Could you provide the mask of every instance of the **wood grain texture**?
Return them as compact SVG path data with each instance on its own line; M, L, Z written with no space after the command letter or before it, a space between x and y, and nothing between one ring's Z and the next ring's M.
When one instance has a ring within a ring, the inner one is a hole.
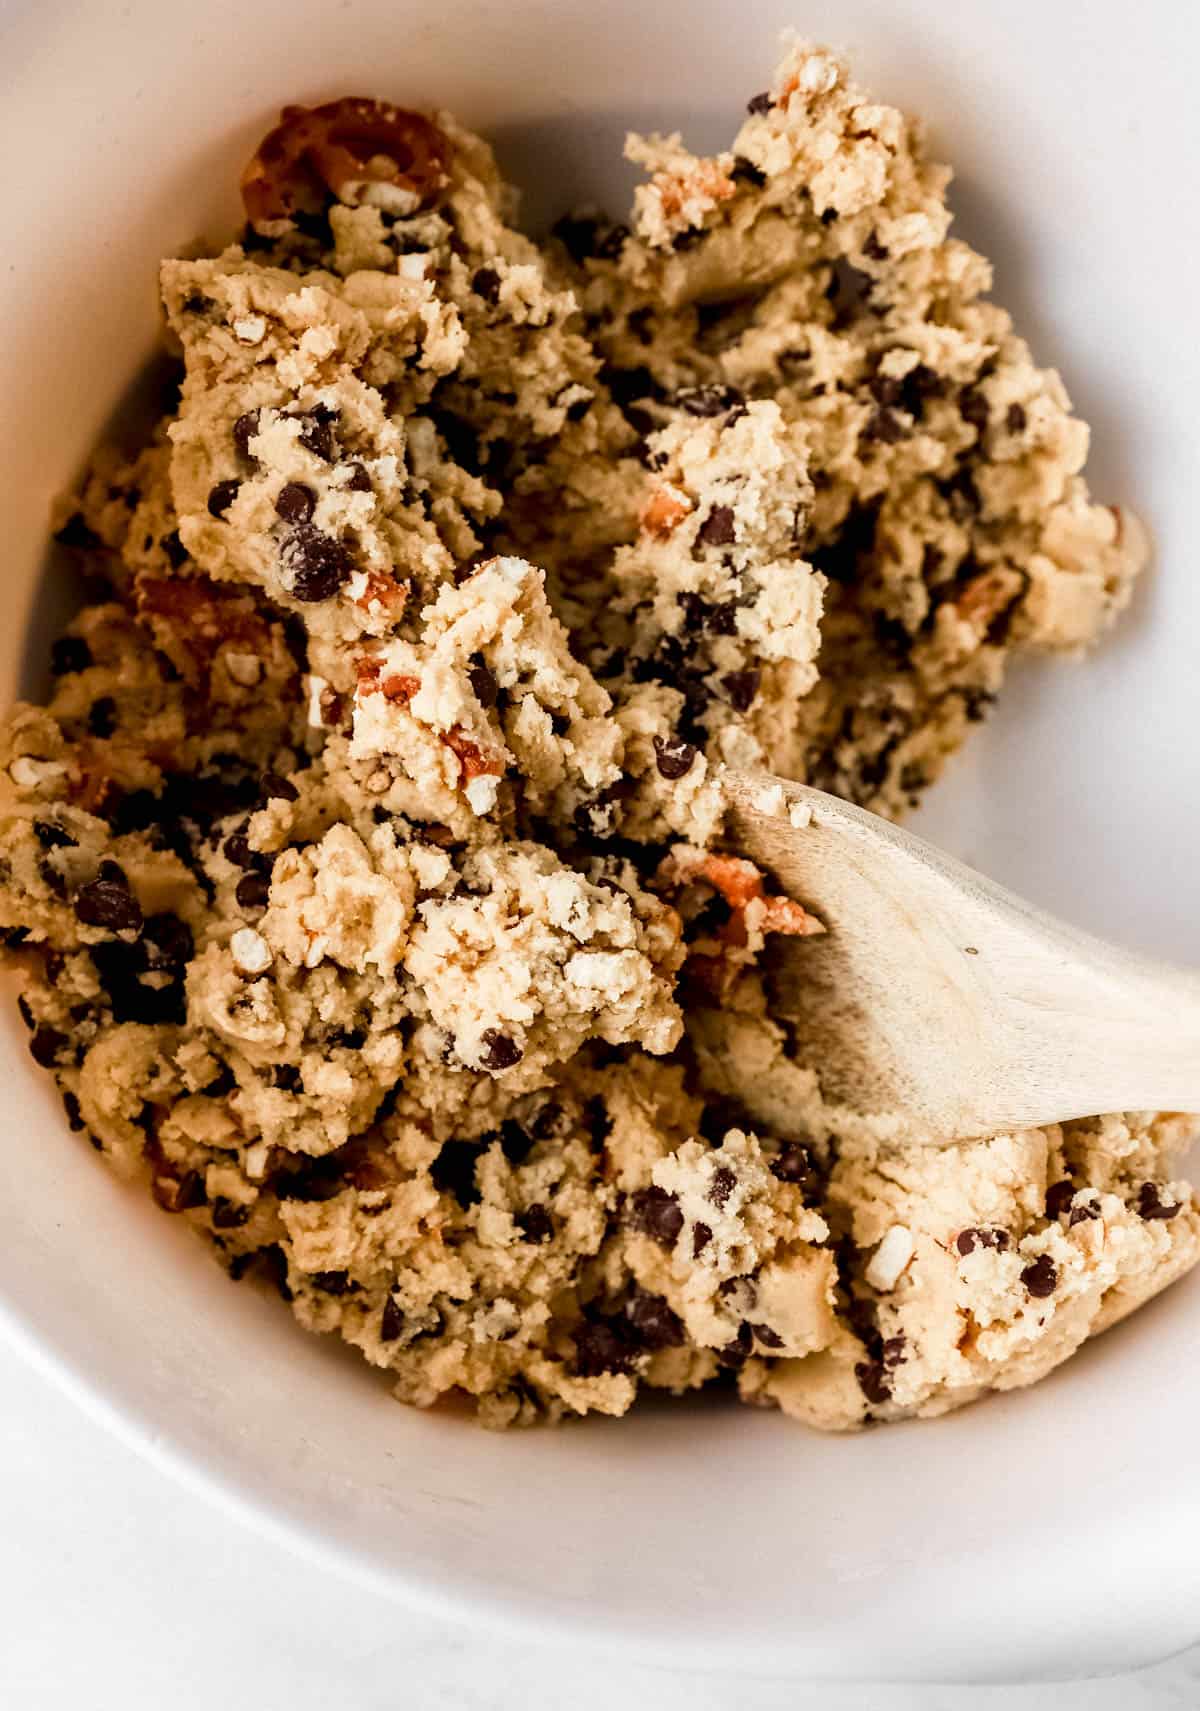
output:
M728 771L725 776L730 844L771 873L781 888L818 914L829 930L824 937L776 943L773 993L802 1038L806 1060L819 1070L826 1099L858 1111L908 1139L943 1142L1087 1115L1134 1109L1200 1110L1200 976L1143 958L1056 920L905 830L822 792L769 777Z

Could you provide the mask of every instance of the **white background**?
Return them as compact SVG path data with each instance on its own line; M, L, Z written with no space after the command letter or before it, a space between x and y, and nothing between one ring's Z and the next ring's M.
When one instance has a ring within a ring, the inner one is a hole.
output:
M0 1706L17 1711L294 1711L535 1711L542 1706L580 1711L816 1711L959 1711L963 1706L1048 1711L1169 1711L1200 1706L1200 1648L1146 1672L1117 1680L1022 1688L835 1686L788 1679L684 1675L630 1666L617 1657L515 1641L477 1626L432 1619L311 1566L177 1485L99 1428L7 1346L0 1342Z

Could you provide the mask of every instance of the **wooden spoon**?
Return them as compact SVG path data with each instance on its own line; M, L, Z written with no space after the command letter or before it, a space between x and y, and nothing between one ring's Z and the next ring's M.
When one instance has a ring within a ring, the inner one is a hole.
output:
M826 924L825 936L773 940L772 1001L795 1028L803 1059L818 1071L825 1101L865 1116L873 1129L901 1139L939 1143L1088 1115L1143 1109L1200 1110L1200 976L1141 957L1054 919L905 830L823 792L761 774L724 773L730 846L754 861Z

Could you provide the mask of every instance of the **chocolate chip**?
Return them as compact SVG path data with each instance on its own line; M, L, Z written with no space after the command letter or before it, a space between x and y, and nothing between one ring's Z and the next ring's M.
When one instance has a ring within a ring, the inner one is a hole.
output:
M1085 1202L1072 1209L1068 1221L1068 1227L1073 1228L1082 1222L1100 1220L1101 1214L1099 1206L1090 1202Z
M735 157L730 176L735 183L744 183L757 187L762 187L766 182L766 176L755 164L745 157L740 155Z
M226 859L236 866L244 868L253 867L255 854L251 849L244 830L230 835L222 844L222 852Z
M84 925L116 932L135 931L141 927L143 918L140 906L130 890L122 870L115 863L107 862L101 866L101 876L81 888L75 900L75 914Z
M882 1364L876 1361L857 1363L854 1369L856 1378L868 1402L876 1406L885 1404L891 1399L891 1388L888 1376Z
M54 641L51 651L51 672L56 677L80 673L94 664L89 646L83 638L75 636L64 636Z
M781 1349L784 1345L784 1339L770 1327L764 1324L751 1324L750 1329L756 1341L766 1348L773 1350Z
M299 791L289 780L272 771L263 772L259 782L259 787L262 797L268 800L277 798L292 801L298 800Z
M236 1202L219 1195L214 1201L212 1206L211 1221L214 1228L224 1229L240 1227L248 1221L251 1213L250 1206Z
M151 1192L156 1202L164 1211L175 1214L194 1209L206 1203L206 1195L203 1176L197 1171L189 1170L177 1177L171 1172L163 1170L152 1175Z
M703 1222L697 1222L693 1228L692 1257L698 1258L711 1241L713 1234L711 1227Z
M75 1132L81 1132L85 1127L78 1098L71 1090L64 1090L61 1095L63 1107L67 1118L69 1128Z
M707 1198L720 1209L724 1208L737 1182L734 1172L726 1166L722 1165L713 1172L707 1194Z
M476 271L472 280L472 290L490 304L496 304L499 300L501 281L499 273L491 267L482 267Z
M634 1341L642 1348L653 1351L682 1345L685 1340L685 1330L682 1322L664 1298L634 1286L624 1309L624 1315Z
M228 510L240 490L241 482L235 479L226 479L215 484L210 491L207 500L207 509L214 518L222 518Z
M1022 1270L1021 1280L1031 1296L1040 1299L1046 1298L1053 1294L1058 1284L1058 1275L1056 1267L1049 1255L1043 1254Z
M1005 419L1005 423L1008 433L1016 435L1025 431L1027 424L1027 413L1020 403L1012 403L1008 408Z
M551 1240L554 1233L554 1225L550 1214L545 1206L540 1203L533 1203L524 1212L517 1215L515 1221L528 1243L539 1244Z
M34 821L33 826L34 834L42 849L77 847L77 841L58 825L42 821Z
M719 680L735 710L741 713L748 712L758 693L762 674L756 668L726 674Z
M257 872L243 874L236 887L235 896L238 907L244 910L266 908L269 902L270 883L267 877Z
M731 544L736 538L734 515L732 508L725 505L714 506L705 518L698 529L697 538L706 545L721 546Z
M776 1179L809 1190L819 1185L820 1177L809 1150L798 1142L785 1142L770 1161L770 1168Z
M861 439L868 442L880 442L886 444L894 444L905 438L908 430L902 420L888 407L880 406L871 415L861 432Z
M317 404L307 411L293 413L291 418L300 422L299 442L316 456L327 462L332 461L334 453L334 439L333 428L338 419L337 413L324 404Z
M470 666L467 673L469 683L478 702L485 710L496 706L499 694L499 688L496 679L487 666L480 662Z
M721 1365L730 1368L736 1369L742 1366L753 1350L753 1331L748 1323L742 1323L734 1339L717 1352L717 1358Z
M627 1341L611 1323L601 1319L590 1319L582 1322L574 1331L575 1351L575 1371L582 1377L598 1377L605 1374L628 1372L635 1354Z
M744 395L738 388L719 383L679 389L670 397L670 403L690 415L700 418L713 418L724 414L745 402Z
M511 1037L496 1029L490 1028L484 1030L481 1036L481 1059L483 1067L491 1071L499 1072L510 1068L519 1062L523 1054L521 1048Z
M234 444L239 453L252 462L258 461L252 457L249 448L250 440L258 434L261 421L261 411L256 409L245 413L234 422L231 433Z
M763 116L772 109L773 103L769 92L762 92L753 96L747 103L747 113L753 116Z
M1068 1179L1062 1179L1052 1184L1047 1188L1045 1200L1045 1214L1047 1218L1056 1219L1068 1208L1075 1193L1075 1185Z
M882 1364L889 1369L901 1364L905 1357L907 1342L905 1334L899 1334L883 1340L882 1345Z
M313 1287L325 1293L337 1296L344 1295L354 1287L345 1269L321 1270L312 1274L310 1280Z
M91 704L87 718L87 723L90 734L102 740L111 738L117 722L117 707L114 699L108 696L99 698Z
M979 1248L989 1249L997 1251L1006 1251L1010 1245L1010 1237L1008 1231L998 1228L969 1228L960 1232L956 1239L957 1252L964 1257Z
M430 1174L435 1185L441 1192L451 1194L464 1209L480 1201L481 1193L476 1181L476 1165L483 1149L479 1142L454 1140L446 1142L430 1167Z
M295 526L281 548L281 560L291 579L291 592L294 598L306 603L321 602L334 596L353 573L355 560L343 544L304 522Z
M1146 1221L1166 1221L1174 1218L1182 1208L1181 1203L1167 1204L1162 1201L1157 1185L1148 1181L1142 1184L1138 1193L1137 1210L1141 1218Z
M678 1200L674 1195L655 1184L635 1191L630 1197L630 1223L632 1228L650 1236L664 1247L672 1247L682 1230L684 1219Z
M693 744L677 738L664 738L656 736L652 739L657 770L664 779L675 781L685 776L693 766L698 752Z
M989 407L986 398L976 387L968 386L960 391L958 401L960 413L965 421L977 429L981 433L987 427L990 417Z
M315 508L316 496L313 490L305 484L297 482L289 482L282 487L275 501L276 514L289 523L306 523L310 521Z
M86 523L80 513L74 513L52 537L60 544L76 550L87 551L96 549L102 544L100 539Z
M40 1025L32 1035L29 1041L29 1050L35 1061L43 1068L49 1068L53 1066L61 1052L68 1044L67 1036L46 1025Z
M380 1342L393 1342L399 1338L405 1326L405 1316L391 1295L386 1299L381 1316L379 1334Z
M369 471L364 463L356 460L347 465L348 474L343 486L347 491L360 492L372 492L373 488Z

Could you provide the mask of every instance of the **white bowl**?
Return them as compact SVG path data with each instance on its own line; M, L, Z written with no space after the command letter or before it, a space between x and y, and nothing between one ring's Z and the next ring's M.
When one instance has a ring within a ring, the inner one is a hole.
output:
M537 218L577 195L625 196L618 146L625 124L686 128L703 143L722 141L771 68L778 29L791 21L849 51L864 82L930 118L936 146L958 165L961 227L998 261L998 291L1096 427L1092 473L1101 496L1135 502L1154 521L1160 565L1119 635L1088 668L1028 666L924 820L926 828L1038 902L1146 949L1200 962L1194 847L1200 780L1192 623L1200 630L1200 584L1193 575L1200 371L1194 329L1177 309L1198 269L1194 9L1167 0L1126 7L900 0L596 3L214 0L199 5L7 2L0 43L5 249L0 298L4 342L0 450L7 505L0 694L35 685L49 597L41 585L48 504L75 473L155 338L155 264L176 246L232 229L238 166L281 102L352 92L449 105L497 139ZM681 1663L848 1676L993 1678L1121 1669L1200 1637L1200 1484L1194 1471L1200 1288L1187 1281L1035 1391L996 1399L946 1420L842 1439L812 1436L778 1417L714 1406L650 1406L627 1422L494 1438L456 1420L401 1410L378 1378L338 1348L301 1334L277 1304L230 1284L179 1226L121 1188L74 1137L6 1012L0 1060L8 1091L0 1137L0 1299L8 1325L84 1402L158 1458L314 1553L409 1597Z

